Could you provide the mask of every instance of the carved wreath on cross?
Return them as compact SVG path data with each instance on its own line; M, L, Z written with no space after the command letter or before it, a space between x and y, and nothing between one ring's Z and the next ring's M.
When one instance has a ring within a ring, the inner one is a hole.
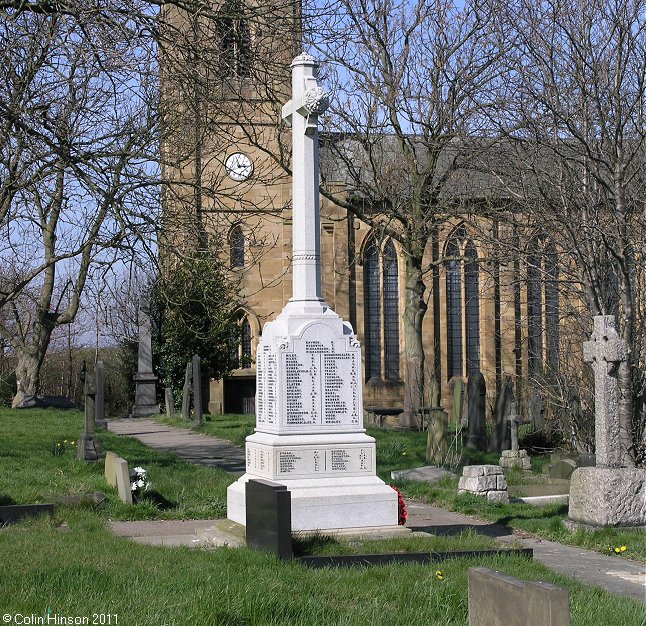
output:
M323 113L329 106L329 95L325 93L321 87L317 85L317 86L306 89L303 95L303 104L311 114L315 114L318 115Z

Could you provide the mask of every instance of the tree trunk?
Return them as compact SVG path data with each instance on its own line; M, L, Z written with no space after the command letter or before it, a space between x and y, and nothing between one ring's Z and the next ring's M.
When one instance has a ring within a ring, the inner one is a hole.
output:
M21 405L25 397L37 395L39 388L40 371L42 363L42 358L40 359L30 347L25 347L21 350L18 350L18 361L16 369L17 392L12 402L12 407L15 408Z
M425 357L423 343L422 324L427 309L427 305L424 298L426 287L423 280L422 259L405 254L405 306L403 316L404 358L406 365L404 412L400 417L400 426L411 428L421 428L423 423L422 416L422 409L424 405L425 377Z

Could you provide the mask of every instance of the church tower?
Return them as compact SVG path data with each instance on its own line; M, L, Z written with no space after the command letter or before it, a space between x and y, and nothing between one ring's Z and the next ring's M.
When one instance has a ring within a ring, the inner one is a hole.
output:
M296 0L226 0L220 3L210 2L192 15L173 7L165 8L160 49L164 138L162 144L163 178L171 184L163 186L164 217L162 246L170 253L202 249L219 256L229 266L232 279L239 284L239 295L243 305L238 314L241 342L238 348L238 369L224 381L211 381L211 412L253 412L255 391L255 350L263 323L280 311L291 290L290 262L291 238L291 179L283 166L288 160L291 148L281 120L281 106L290 98L290 62L301 50L300 2Z

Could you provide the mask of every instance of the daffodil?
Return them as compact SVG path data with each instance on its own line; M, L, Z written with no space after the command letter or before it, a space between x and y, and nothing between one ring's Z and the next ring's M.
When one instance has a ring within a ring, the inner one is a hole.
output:
M623 545L620 547L620 551L623 552L627 550L627 546Z

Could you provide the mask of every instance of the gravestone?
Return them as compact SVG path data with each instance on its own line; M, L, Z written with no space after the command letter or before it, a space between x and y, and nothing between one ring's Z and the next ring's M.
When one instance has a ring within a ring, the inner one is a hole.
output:
M464 407L464 401L465 389L464 382L461 377L453 376L449 382L449 388L452 398L452 402L449 420L452 424L461 425Z
M517 467L526 470L531 470L531 461L526 450L519 449L518 434L518 425L530 423L516 414L516 402L512 401L510 407L510 412L507 418L510 425L511 437L511 449L502 450L502 456L499 461L500 466L506 468Z
M190 400L192 377L193 370L191 361L187 362L187 363L183 388L182 399L182 411L181 413L182 419L188 421L190 418Z
M108 484L113 487L117 487L116 467L115 462L119 458L114 452L108 451L105 456L104 469L104 476Z
M84 415L84 429L79 438L77 445L77 458L84 461L93 462L103 458L101 441L96 434L96 407L95 403L96 389L96 385L95 380L88 375L85 369L85 363L83 363L83 368L81 373L84 385L85 408Z
M105 414L105 369L102 361L97 361L95 365L95 397L94 401L95 405L95 424L97 431L98 429L107 430L107 424Z
M492 432L489 440L488 451L493 452L502 452L502 450L510 448L510 426L509 417L511 408L511 404L514 399L513 386L513 382L511 376L507 375L497 397L494 409L494 422Z
M595 384L595 433L596 467L578 467L571 475L569 510L569 518L573 522L589 526L646 526L646 469L637 469L623 466L630 463L628 449L622 442L618 410L620 394L617 372L628 359L628 344L617 335L614 316L595 316L591 340L583 344L583 359L593 367Z
M427 436L426 461L435 465L441 466L445 463L448 447L447 437L448 415L439 404L439 396L440 390L437 380L434 375L430 381L429 387L430 407L428 411L427 424Z
M159 406L156 401L156 386L157 378L153 372L151 326L148 301L142 297L138 313L139 332L138 355L138 368L134 379L136 384L135 401L130 418L144 417L159 414Z
M483 451L486 446L486 385L484 377L478 369L469 374L467 385L468 415L468 428L467 447L477 450Z
M276 319L265 324L257 351L256 432L246 439L246 474L227 489L227 514L229 519L244 525L246 521L245 484L250 479L266 479L286 486L291 495L292 530L320 530L356 527L397 527L398 515L397 493L376 476L375 439L366 435L363 427L362 364L360 346L350 324L339 317L321 297L318 116L327 108L327 97L317 82L318 63L309 55L303 53L292 62L292 99L283 108L283 118L293 127L292 177L292 247L293 295Z
M288 559L293 556L291 526L291 498L286 486L269 481L254 478L246 483L246 545L252 549L270 552L283 559Z
M194 355L192 359L192 370L193 392L193 398L194 416L193 425L197 426L201 425L203 420L202 401L201 369L201 360L198 355Z
M133 504L133 500L131 486L129 469L127 461L121 458L116 458L114 461L114 465L116 480L116 484L119 497L124 503Z
M469 626L566 626L570 625L569 602L569 590L541 581L527 581L512 577L490 569L477 567L468 569L468 596Z
M168 417L172 417L175 413L173 396L171 388L165 388L164 393L165 391L165 405L166 413Z

